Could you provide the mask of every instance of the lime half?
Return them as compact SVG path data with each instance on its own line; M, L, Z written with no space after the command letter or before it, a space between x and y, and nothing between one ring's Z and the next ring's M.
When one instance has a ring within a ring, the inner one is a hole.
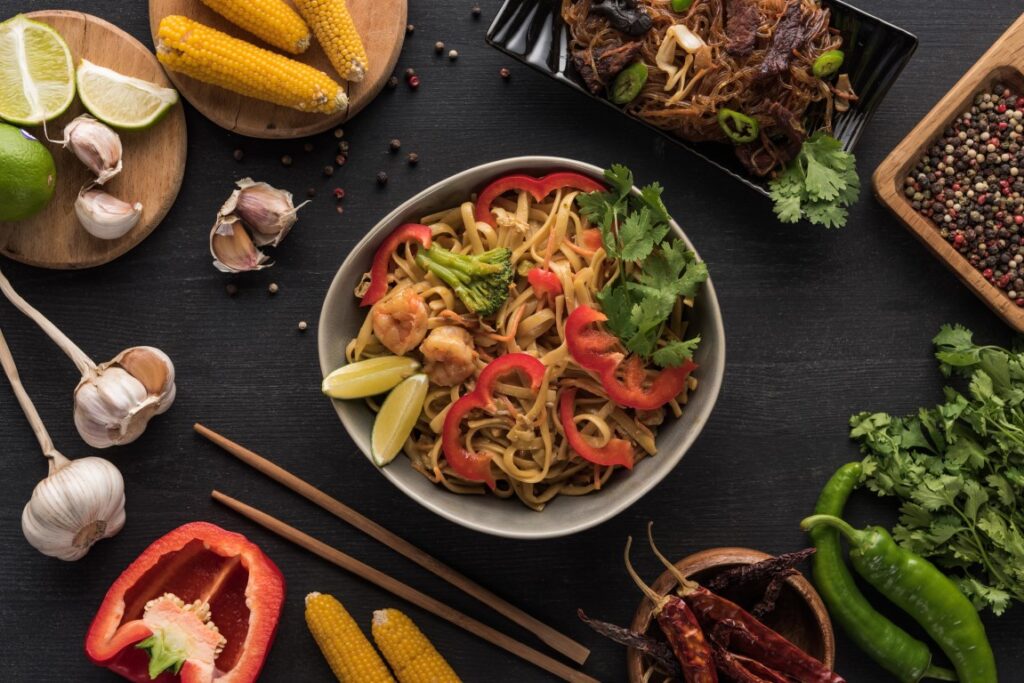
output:
M371 454L375 463L382 467L391 462L401 450L405 442L411 433L422 410L430 380L425 374L417 374L405 380L388 394L374 422L371 438Z
M143 129L155 124L178 100L178 94L174 89L162 87L141 79L130 77L82 59L76 73L78 92L83 104L93 116L107 124L122 129Z
M382 356L344 365L333 372L323 379L322 390L324 394L337 399L352 399L369 397L385 393L419 370L420 365L415 359L398 356Z
M0 118L21 125L36 125L52 119L63 113L73 101L75 90L73 62L69 48L58 32L46 24L31 20L22 15L16 16L0 24Z

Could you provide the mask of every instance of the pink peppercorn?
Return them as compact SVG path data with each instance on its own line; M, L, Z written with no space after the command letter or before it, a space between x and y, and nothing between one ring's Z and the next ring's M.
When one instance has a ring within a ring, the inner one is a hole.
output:
M1006 105L1001 103L997 107L997 111L1000 113L1004 113L1007 109Z
M1024 308L1024 298L1018 298L1015 302L1018 307L1020 307Z
M1014 217L1014 221L1017 225L1021 225L1024 224L1024 215L1017 215L1015 216Z
M410 88L415 89L419 87L420 83L420 78L416 75L412 75L408 80L408 84Z
M982 271L982 273L983 277L987 279L991 279L993 275L993 272L991 268L987 268Z

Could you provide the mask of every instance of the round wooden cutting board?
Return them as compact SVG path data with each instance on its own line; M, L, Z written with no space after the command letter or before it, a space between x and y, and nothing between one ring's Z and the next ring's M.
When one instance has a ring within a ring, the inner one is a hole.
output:
M101 240L90 235L79 223L74 211L74 203L81 187L92 180L92 174L70 151L45 141L41 125L30 130L53 154L57 172L57 185L53 199L42 212L24 221L0 223L0 253L21 262L40 267L62 269L86 268L106 263L124 254L145 239L166 215L179 191L184 173L186 154L186 126L182 106L177 104L149 130L119 132L123 147L123 171L103 186L107 192L129 203L142 202L143 212L140 221L129 233L116 240ZM96 64L167 87L171 86L157 60L144 45L119 28L97 17L73 11L39 11L26 15L56 28L69 46L75 65L84 57ZM85 110L77 99L66 113L47 124L48 137L60 140L65 125Z
M223 128L247 136L261 138L296 138L312 135L343 123L365 107L381 90L392 73L402 47L407 23L407 0L346 0L367 52L370 67L363 81L347 84L349 103L347 109L332 115L306 113L239 95L229 91L168 70L167 74L184 97L206 117ZM154 43L161 18L174 14L180 14L264 48L276 50L209 9L199 0L149 0L149 14ZM343 83L314 37L308 50L302 55L284 55L320 69L336 80Z

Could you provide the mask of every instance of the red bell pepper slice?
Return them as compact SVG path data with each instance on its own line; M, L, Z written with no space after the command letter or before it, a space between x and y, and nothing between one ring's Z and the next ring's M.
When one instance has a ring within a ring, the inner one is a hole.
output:
M476 202L475 218L496 228L496 221L491 211L492 204L497 197L509 191L527 191L538 203L557 189L572 188L586 192L603 191L607 189L605 185L589 177L573 172L557 172L539 178L523 174L515 174L502 177L492 182L481 191Z
M577 392L576 388L570 388L563 392L559 401L559 415L562 426L571 449L586 460L601 466L610 466L619 465L631 470L634 463L633 450L631 444L626 440L615 438L610 439L603 447L595 447L585 439L577 427L574 420L574 401Z
M277 567L258 547L243 536L203 521L181 526L153 542L111 585L93 620L85 640L85 651L90 660L138 683L148 683L153 680L163 683L250 683L256 680L275 636L285 591L283 576ZM218 636L188 604L198 600L209 605L209 621L217 626ZM225 642L218 655L213 648L222 635Z
M425 248L429 248L432 243L432 233L430 227L420 224L409 223L401 225L392 232L376 250L372 263L370 273L370 284L359 303L361 307L371 306L383 297L387 291L387 276L391 257L402 243L411 242L417 242Z
M574 360L583 368L594 372L598 375L608 396L619 405L640 410L653 410L661 407L682 392L688 377L697 366L691 360L675 368L664 368L646 387L646 374L642 361L635 355L623 364L624 356L617 337L592 325L607 320L607 316L589 306L581 305L572 312L565 322L565 337L568 349ZM621 366L623 378L617 377Z
M540 299L548 298L553 299L563 293L562 283L557 274L550 270L539 267L534 267L529 270L527 274L527 278L536 295Z
M592 228L584 230L581 234L581 238L584 246L587 248L595 251L603 246L603 238L599 229Z
M536 358L524 353L514 353L501 356L488 364L481 372L474 390L462 397L451 406L444 420L442 431L442 446L446 461L460 477L469 481L484 482L493 490L496 484L490 470L491 458L486 454L469 452L463 445L461 427L462 420L474 409L492 409L494 386L499 379L515 371L522 372L530 381L532 391L539 391L547 368Z

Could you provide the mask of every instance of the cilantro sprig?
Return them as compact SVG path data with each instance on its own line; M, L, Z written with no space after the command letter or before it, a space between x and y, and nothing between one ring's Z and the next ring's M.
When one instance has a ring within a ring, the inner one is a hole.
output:
M666 324L679 297L693 297L708 276L707 268L681 240L668 238L670 217L661 197L664 189L656 182L641 188L639 196L632 194L634 183L632 171L621 165L614 165L604 173L610 190L576 196L582 215L600 228L604 248L610 258L638 264L630 278L623 275L604 287L597 297L608 320L607 324L628 350L663 367L677 367L692 358L701 338L662 342Z
M900 544L948 570L977 608L988 607L997 615L1005 612L1011 599L1024 602L1024 351L974 344L972 332L960 326L944 326L934 340L940 371L947 377L959 378L967 383L964 390L946 386L944 403L903 418L881 413L862 413L851 417L851 437L859 442L864 455L865 485L880 495L897 497L901 502L899 521L892 534Z
M774 202L774 210L780 221L786 223L794 223L803 218L813 223L823 225L829 228L845 226L848 214L847 207L858 200L860 189L860 181L856 171L854 155L843 150L840 142L822 131L817 131L803 143L800 153L790 162L782 173L770 182L771 196Z

